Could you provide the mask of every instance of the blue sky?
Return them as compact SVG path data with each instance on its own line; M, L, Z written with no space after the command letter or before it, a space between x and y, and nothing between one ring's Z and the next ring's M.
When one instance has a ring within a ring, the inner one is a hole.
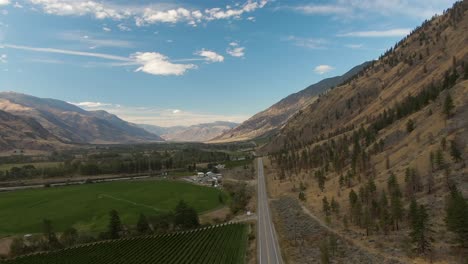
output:
M341 74L356 65L377 57L424 20L452 5L455 0L335 0L329 1L243 0L235 1L213 0L200 1L96 0L0 0L0 90L21 92L41 97L56 98L77 104L86 109L103 109L116 114L129 121L166 126L187 125L218 120L242 121L273 104L282 98L324 78Z

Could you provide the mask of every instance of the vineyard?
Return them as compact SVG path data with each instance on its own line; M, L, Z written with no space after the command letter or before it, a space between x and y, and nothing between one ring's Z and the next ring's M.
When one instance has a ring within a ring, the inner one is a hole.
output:
M152 263L201 263L205 264L216 263L244 263L247 240L248 227L243 224L227 224L171 234L152 236L138 237L100 242L51 252L47 252L29 255L10 260L3 262L7 264L67 264L110 263L114 264L121 263L129 264Z

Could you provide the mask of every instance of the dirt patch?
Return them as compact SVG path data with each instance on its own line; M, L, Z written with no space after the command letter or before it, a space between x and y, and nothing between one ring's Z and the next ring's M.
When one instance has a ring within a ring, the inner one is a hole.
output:
M281 246L289 263L321 263L321 255L320 246L322 243L327 245L330 256L330 263L401 263L393 259L387 260L376 254L371 253L353 244L324 228L321 224L311 217L305 214L297 200L289 197L283 197L272 202L271 204L278 223L280 237L282 242ZM329 241L334 241L336 246L328 246L334 244Z

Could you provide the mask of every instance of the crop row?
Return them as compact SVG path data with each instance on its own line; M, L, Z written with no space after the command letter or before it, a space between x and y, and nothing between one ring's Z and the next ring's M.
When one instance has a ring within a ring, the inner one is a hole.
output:
M244 262L247 238L247 229L246 225L240 224L228 224L223 225L164 235L139 237L107 241L49 252L45 252L21 257L5 261L6 264L69 264L100 263L105 264L110 263L114 264L124 263L128 264L151 263L191 263L195 264L228 263L236 264Z

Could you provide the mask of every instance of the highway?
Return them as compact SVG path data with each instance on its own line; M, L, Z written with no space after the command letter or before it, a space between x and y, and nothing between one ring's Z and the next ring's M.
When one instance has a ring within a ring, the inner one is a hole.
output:
M257 210L258 226L257 224L258 232L257 240L258 246L257 250L258 254L258 264L278 264L283 263L275 229L272 221L268 201L268 197L267 193L263 167L263 162L262 158L257 158L258 166L258 201Z

